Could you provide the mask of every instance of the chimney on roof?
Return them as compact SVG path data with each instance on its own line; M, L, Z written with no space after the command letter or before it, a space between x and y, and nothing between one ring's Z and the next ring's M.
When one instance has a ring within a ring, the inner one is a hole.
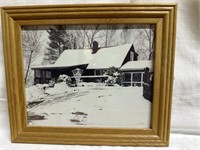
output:
M96 52L99 50L98 46L98 42L97 41L93 41L92 52L92 54L98 53Z

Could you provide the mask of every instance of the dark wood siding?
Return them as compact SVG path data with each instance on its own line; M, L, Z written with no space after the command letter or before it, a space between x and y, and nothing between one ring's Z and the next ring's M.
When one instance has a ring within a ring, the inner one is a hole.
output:
M60 75L64 74L69 76L73 76L72 70L76 69L77 68L83 69L84 70L82 75L86 76L87 75L92 75L94 74L94 70L86 70L87 65L80 65L78 66L74 66L66 68L60 68L44 69L35 69L34 81L35 83L33 84L41 83L41 84L45 83L49 83L50 80L53 79L57 80ZM47 79L46 74L47 70L49 72L51 72L51 78L48 77ZM39 71L40 75L41 76L36 75L38 74ZM36 73L37 71L37 74Z
M137 61L137 57L138 55L135 51L134 46L132 45L124 60L122 64L122 66L129 61L131 61L130 56L131 56L131 52L135 53L134 54L134 61Z

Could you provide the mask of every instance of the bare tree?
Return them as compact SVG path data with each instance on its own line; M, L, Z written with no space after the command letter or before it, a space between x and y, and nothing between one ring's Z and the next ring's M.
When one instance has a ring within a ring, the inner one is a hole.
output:
M71 29L71 36L72 34L73 38L71 38L72 43L71 41L72 46L74 44L75 44L76 41L76 48L73 49L84 49L86 44L85 39L86 37L83 31L80 26L75 26L71 27L72 31Z
M144 34L145 32L144 39L146 39L148 42L148 46L149 54L149 58L147 59L152 60L153 59L153 55L154 43L155 38L154 31L154 25L149 25L149 28L148 29L144 29Z
M41 40L42 32L39 31L37 27L31 27L27 28L24 28L24 30L22 32L23 43L22 43L24 54L24 78L26 85L28 84L30 73L31 69L30 69L32 64L36 58L41 48Z
M100 25L91 25L93 26L87 25L88 26L84 25L81 25L81 27L85 35L89 48L92 48L93 41L97 38L99 37L96 37L97 33L101 30L99 30Z
M82 48L80 49L88 48L92 48L93 44L93 40L94 42L95 40L99 42L101 40L102 42L102 38L106 36L105 35L102 29L102 25L81 25L77 26L74 26L70 28L75 30L71 30L72 35L75 37L75 40L77 48Z
M144 37L145 36L144 29L142 28L138 28L137 30L136 28L135 34L136 35L132 37L134 37L133 42L137 52L139 55L138 59L143 60L147 60L148 58L148 54L149 56L148 51L149 53L148 48L148 43Z
M114 41L116 40L115 36L117 29L117 25L106 25L105 32L105 37L104 35L105 39L105 47L112 46L114 45Z
M92 48L92 44L94 40L98 42L100 46L105 47L117 45L122 44L133 43L137 50L136 50L140 56L139 57L143 60L151 60L153 56L154 42L154 25L140 25L142 24L134 25L130 25L125 25L86 25L76 26L74 31L76 34L77 39L76 40L79 49L80 48Z
M152 60L153 58L154 41L154 25L139 25L135 27L134 37L133 35L130 36L134 38L133 41L134 45L137 49L137 53L139 54L139 59L144 60Z
M131 26L129 25L124 25L121 33L122 44L125 44L130 43L131 39L131 30L130 32Z

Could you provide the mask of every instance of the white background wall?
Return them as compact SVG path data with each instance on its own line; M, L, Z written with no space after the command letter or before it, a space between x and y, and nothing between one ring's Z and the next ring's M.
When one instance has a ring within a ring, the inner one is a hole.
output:
M199 135L193 139L189 136L181 136L173 133L184 133L191 134L200 135L200 0L179 0L178 5L177 41L176 47L175 64L175 68L174 91L173 98L171 131L173 132L171 139L171 145L169 149L182 149L188 146L187 150L191 148L191 145L197 146L193 149L200 149L200 140ZM3 131L0 138L2 150L9 149L27 149L29 146L29 149L39 149L43 150L50 149L80 149L78 150L93 149L97 150L104 149L124 149L131 149L133 148L111 147L97 147L63 146L52 146L44 145L36 146L26 145L22 146L18 145L10 145L9 129L8 116L6 94L6 89L5 76L3 55L2 36L2 30L0 25L0 103L0 114L1 118L0 131ZM42 0L0 0L0 6L20 5L57 4L82 3L110 3L117 2L115 3L126 2L174 2L177 0L108 0L87 0L83 1L79 0Z

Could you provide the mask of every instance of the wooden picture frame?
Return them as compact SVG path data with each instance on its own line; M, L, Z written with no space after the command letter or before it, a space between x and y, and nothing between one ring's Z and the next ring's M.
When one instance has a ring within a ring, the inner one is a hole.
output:
M4 54L7 90L9 114L10 120L11 138L12 142L37 143L66 144L97 145L110 145L133 146L168 146L169 144L171 111L173 83L175 46L176 32L176 24L177 6L174 2L170 4L98 4L76 5L61 5L39 6L27 6L5 7L1 7ZM112 23L119 24L155 24L155 41L154 66L154 77L153 102L151 116L151 126L149 129L127 128L112 128L88 127L84 128L80 127L54 127L28 126L27 123L26 103L24 79L23 66L22 39L21 26L27 26L65 24L114 24Z

